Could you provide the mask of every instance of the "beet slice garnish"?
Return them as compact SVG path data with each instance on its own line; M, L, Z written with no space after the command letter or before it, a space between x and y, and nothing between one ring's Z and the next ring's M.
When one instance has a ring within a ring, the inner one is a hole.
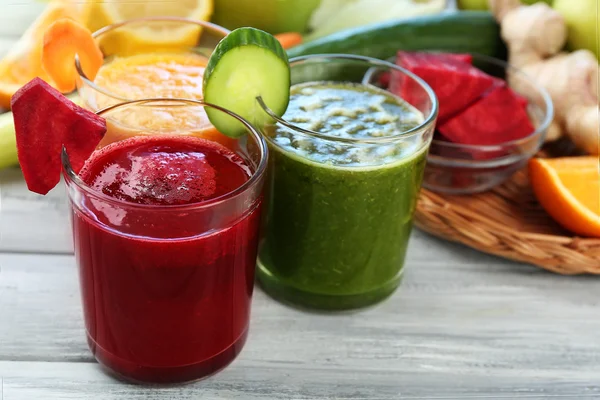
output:
M507 142L523 138L533 133L535 129L525 109L522 96L517 96L508 86L499 86L464 111L438 127L439 132L452 142L469 145L500 145Z
M471 65L472 56L465 54L456 54L417 52L408 52L400 51L397 56L396 64L414 73L430 85L437 96L439 101L439 112L438 121L443 122L463 110L494 86L495 82L493 77ZM423 100L421 92L418 88L418 84L402 74L393 73L389 89L416 107L420 107Z
M64 146L66 150L73 170L78 173L100 142L107 130L106 121L92 112L77 105L40 78L35 78L15 93L11 100L11 106L15 125L18 159L29 191L45 195L60 182L61 165L61 153Z

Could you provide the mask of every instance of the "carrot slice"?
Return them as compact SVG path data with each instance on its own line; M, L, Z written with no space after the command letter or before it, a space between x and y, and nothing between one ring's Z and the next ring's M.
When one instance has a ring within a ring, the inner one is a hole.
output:
M63 18L49 26L44 35L44 41L42 55L42 65L59 90L64 93L72 92L76 87L77 73L75 63L75 55L79 56L82 69L88 79L93 80L103 63L103 54L93 38L91 32L86 27L71 19Z
M300 44L303 42L303 38L301 34L296 32L286 32L284 33L276 34L275 37L280 43L284 49L288 49L295 46Z

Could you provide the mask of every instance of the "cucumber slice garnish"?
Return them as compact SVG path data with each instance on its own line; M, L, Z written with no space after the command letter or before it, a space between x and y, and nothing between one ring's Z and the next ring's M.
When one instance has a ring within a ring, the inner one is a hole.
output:
M258 128L273 122L272 118L263 110L256 99L260 96L264 102L276 115L283 116L288 106L290 91L290 69L287 55L277 39L265 32L254 28L243 27L233 31L220 41L210 58L203 77L203 92L205 101L225 108L241 116ZM218 110L206 107L206 111L210 121L221 133L231 137L238 137L247 132L240 122Z

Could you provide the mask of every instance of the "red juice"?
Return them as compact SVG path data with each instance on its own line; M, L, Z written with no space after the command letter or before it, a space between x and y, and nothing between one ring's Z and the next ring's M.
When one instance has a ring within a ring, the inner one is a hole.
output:
M260 194L249 200L239 189L249 181L254 171L244 159L220 144L192 137L163 137L139 136L109 145L93 155L78 176L92 190L73 209L74 242L80 273L85 322L90 348L100 363L127 379L145 382L166 383L190 381L210 375L228 365L241 350L247 335L253 286L261 203Z

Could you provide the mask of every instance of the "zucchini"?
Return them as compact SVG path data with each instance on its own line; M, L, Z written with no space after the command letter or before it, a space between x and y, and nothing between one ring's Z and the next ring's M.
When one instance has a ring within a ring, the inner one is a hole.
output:
M219 42L210 58L203 77L203 91L205 101L222 107L239 115L259 128L271 121L271 117L261 108L256 97L261 97L265 104L278 116L282 116L287 109L290 91L290 70L287 56L278 40L268 33L254 28L245 27L236 29ZM233 118L216 109L206 108L205 110L211 122L221 133L234 138L242 136L246 131L243 125Z
M452 52L478 53L506 60L506 48L500 36L500 28L491 13L484 11L450 11L431 16L424 16L407 19L389 21L346 30L288 49L289 58L313 54L352 54L366 56L386 60L395 57L398 50L416 51L421 50L436 50Z

